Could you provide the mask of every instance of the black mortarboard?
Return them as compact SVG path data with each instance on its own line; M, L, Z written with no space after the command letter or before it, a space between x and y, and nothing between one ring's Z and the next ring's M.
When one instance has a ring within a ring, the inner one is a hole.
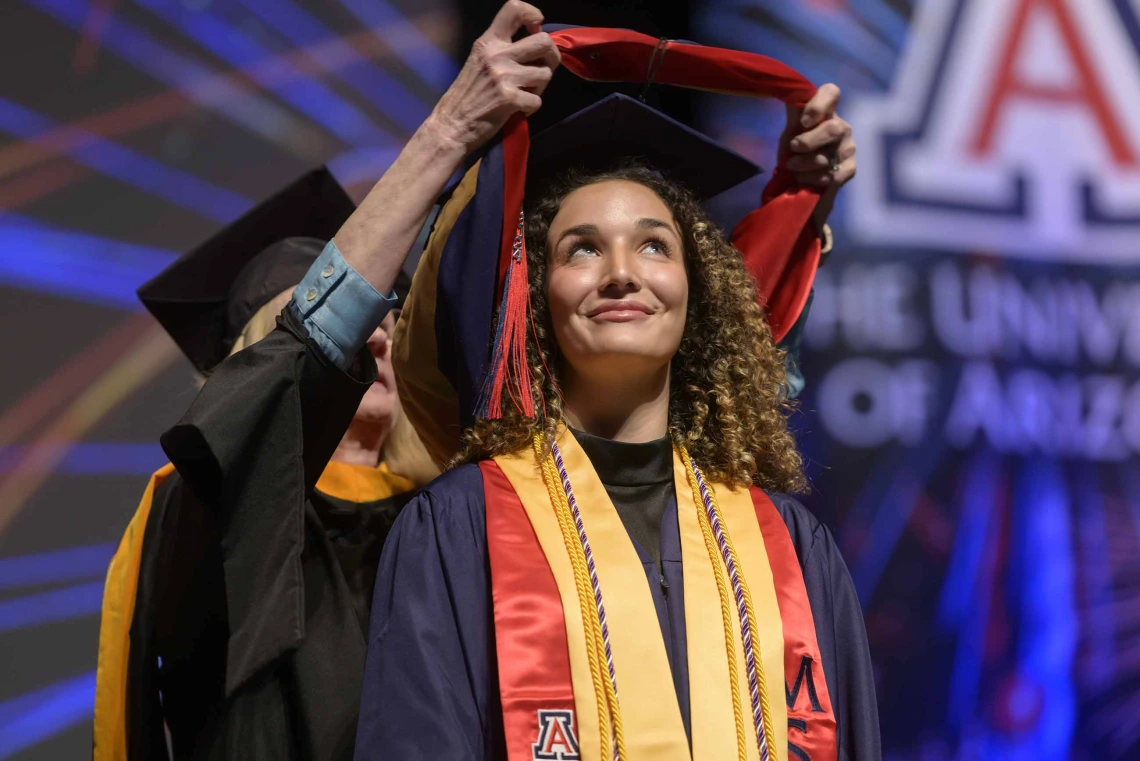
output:
M247 322L258 309L281 292L297 284L331 238L354 211L356 206L327 169L323 167L309 172L183 256L138 290L139 299L162 325L198 370L207 372L225 358ZM397 294L404 297L409 286L406 275L396 283Z
M540 132L531 141L527 163L528 190L533 186L538 188L571 167L595 170L607 169L626 159L644 159L651 166L684 185L704 201L761 173L762 169L751 161L705 135L629 96L619 93L613 93Z

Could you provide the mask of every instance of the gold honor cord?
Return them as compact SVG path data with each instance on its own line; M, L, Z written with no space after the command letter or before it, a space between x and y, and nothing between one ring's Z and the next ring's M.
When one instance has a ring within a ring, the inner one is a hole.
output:
M585 552L572 515L567 496L561 482L552 454L547 453L543 433L537 432L534 438L534 448L571 563L584 625L587 655L598 710L599 730L602 745L600 759L615 757L614 747L616 743L616 761L623 761L627 758L616 688L608 673L602 636L600 616L591 584Z
M696 476L686 446L677 444L681 456L697 510L698 520L713 569L719 598L727 653L727 660L737 742L738 761L747 761L747 738L739 685L739 675L733 632L733 610L722 558L715 541L710 523L704 509Z
M725 522L715 495L715 491L710 485L707 489L713 512L722 528L723 537L729 558L738 570L738 578L744 601L746 617L755 642L758 633L757 620L750 591L743 574L739 572L742 566L727 531ZM779 761L778 749L772 744L775 736L769 703L765 672L760 653L756 652L754 656L764 733L767 741L769 757L772 761ZM695 470L686 447L678 444L702 522L702 530L709 526L707 517L700 508L704 503L697 480ZM718 574L718 590L722 581L720 575L723 571L722 565L723 559L713 559L714 567ZM734 701L734 712L739 711L738 692L735 679L733 683ZM735 669L735 648L730 644L732 651L729 664L731 674ZM726 640L732 643L731 630L726 629ZM711 535L711 526L707 529ZM706 536L706 545L710 539Z

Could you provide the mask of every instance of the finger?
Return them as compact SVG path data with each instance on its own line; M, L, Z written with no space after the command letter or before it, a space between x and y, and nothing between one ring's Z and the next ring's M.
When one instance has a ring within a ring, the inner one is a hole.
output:
M856 144L852 133L848 132L842 139L838 147L837 155L840 161L852 158L856 155Z
M833 115L837 109L841 93L840 89L835 84L829 83L820 87L805 106L800 119L801 126L809 129L816 126L825 119Z
M830 167L831 162L829 157L824 153L819 152L810 154L796 154L789 157L786 163L787 170L794 172L806 172L821 171Z
M792 172L795 181L803 185L809 185L819 187L839 186L844 184L855 176L856 170L855 158L851 158L841 163L835 171L830 170L798 172Z
M826 146L839 143L844 136L850 133L851 128L848 123L836 116L825 121L815 128L801 134L792 140L790 146L794 153L807 153L820 151Z
M539 95L523 90L516 90L512 100L517 109L528 116L536 112L542 106L542 101Z
M543 92L553 77L553 73L551 69L545 66L528 66L520 64L512 64L505 77L506 83L514 87L539 95Z
M561 61L561 54L549 34L541 33L531 35L513 43L503 51L504 55L519 63L530 63L539 62L552 70L557 68Z
M521 0L509 0L500 8L488 29L488 33L500 40L509 42L520 27L526 26L529 30L533 30L543 22L543 14L539 9Z
M819 187L826 187L830 185L834 182L834 176L830 170L825 170L821 171L799 172L793 173L793 177L798 184Z
M833 183L837 185L843 185L855 176L857 167L856 163L856 159L853 157L841 162L838 171L833 173Z
M810 185L819 188L826 188L832 185L836 182L836 176L829 170L824 170L821 172L793 172L792 175L800 185Z

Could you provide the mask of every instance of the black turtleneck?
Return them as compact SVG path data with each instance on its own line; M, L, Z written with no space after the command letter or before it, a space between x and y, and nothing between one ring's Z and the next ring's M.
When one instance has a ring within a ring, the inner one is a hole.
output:
M570 429L587 455L631 538L652 557L659 574L661 570L661 554L660 541L662 517L674 489L672 444L669 436L647 443L625 443L602 438L578 430Z

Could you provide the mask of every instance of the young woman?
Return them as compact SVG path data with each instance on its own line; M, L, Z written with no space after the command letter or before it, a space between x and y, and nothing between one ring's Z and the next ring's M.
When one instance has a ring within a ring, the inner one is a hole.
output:
M528 167L522 230L505 248L507 266L480 231L509 227L512 187L510 134L469 171L441 211L396 334L397 375L435 454L446 451L448 432L462 429L456 465L409 502L392 530L378 573L356 751L357 759L416 758L509 759L879 759L880 752L872 670L857 596L831 534L788 494L806 488L801 459L788 428L785 368L756 289L769 262L741 255L711 221L701 202L742 179L731 153L632 100L612 97L535 139ZM645 49L635 36L610 32L558 38L571 46L602 38L626 48L586 47L585 59ZM433 373L401 359L401 341L412 337L422 364L426 343L437 347L441 366ZM812 253L811 227L780 231ZM489 301L499 305L494 332L481 319ZM841 161L852 161L853 146L837 133ZM785 303L783 294L767 292L764 306ZM458 396L457 408L438 403L450 391ZM646 71L639 58L628 69Z

